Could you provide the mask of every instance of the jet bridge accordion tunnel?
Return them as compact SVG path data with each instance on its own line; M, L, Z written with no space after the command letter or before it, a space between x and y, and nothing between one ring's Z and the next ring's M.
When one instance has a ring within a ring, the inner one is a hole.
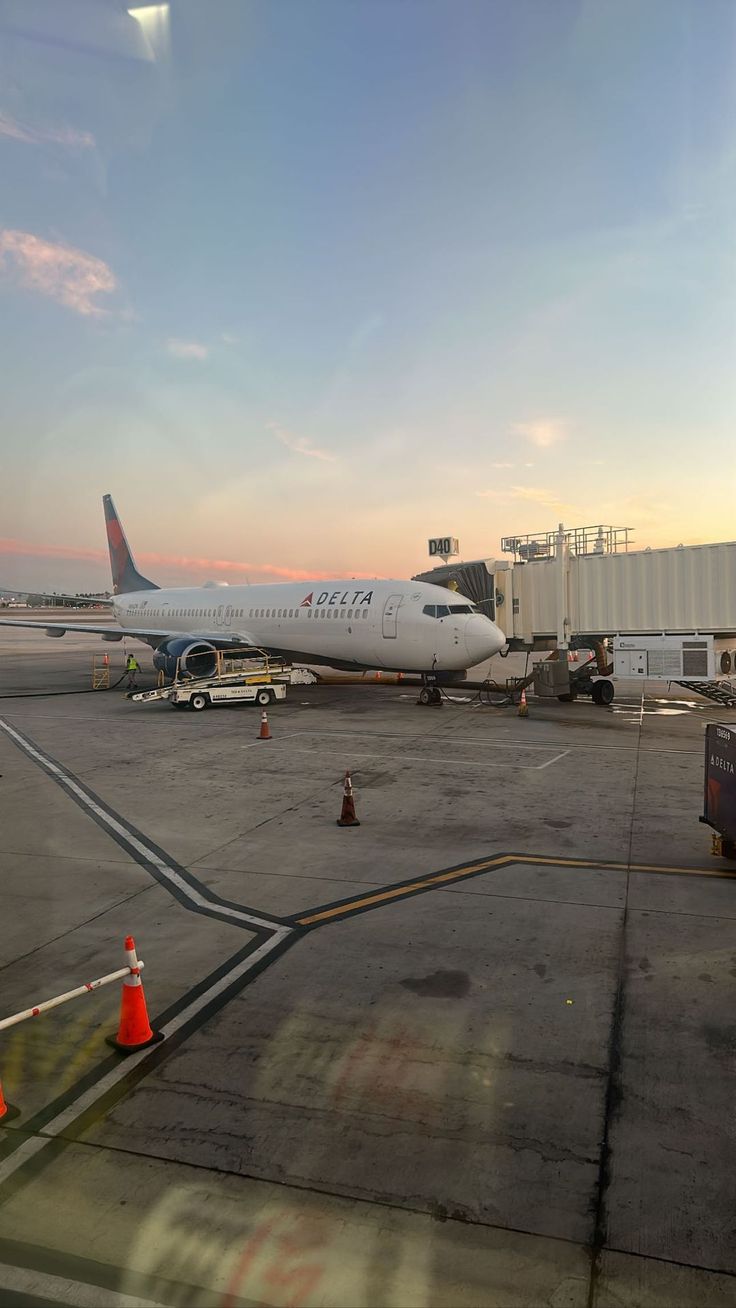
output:
M699 633L715 637L720 651L729 646L736 652L736 542L639 550L631 550L627 530L602 529L588 553L589 540L577 530L561 527L555 538L508 538L501 547L514 553L513 561L493 558L454 563L423 572L414 580L447 586L472 600L502 628L512 648L554 648L554 643L571 648L597 637ZM718 670L722 675L730 670L724 665Z

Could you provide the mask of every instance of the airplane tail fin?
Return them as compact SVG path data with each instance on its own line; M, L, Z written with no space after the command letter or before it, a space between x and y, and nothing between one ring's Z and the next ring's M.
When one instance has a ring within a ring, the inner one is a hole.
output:
M103 498L103 502L114 592L116 594L159 589L156 584L142 576L137 570L126 538L111 496L107 493Z

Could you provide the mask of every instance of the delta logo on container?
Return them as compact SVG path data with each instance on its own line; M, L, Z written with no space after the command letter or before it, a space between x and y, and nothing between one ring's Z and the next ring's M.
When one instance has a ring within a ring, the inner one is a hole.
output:
M311 608L315 605L368 605L372 601L373 591L356 590L352 593L348 591L341 592L337 590L331 594L327 591L320 592L315 602L312 591L301 601L299 607Z

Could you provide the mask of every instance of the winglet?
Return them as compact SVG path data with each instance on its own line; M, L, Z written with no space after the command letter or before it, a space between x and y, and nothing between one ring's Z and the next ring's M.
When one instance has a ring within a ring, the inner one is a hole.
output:
M111 496L107 493L103 498L103 502L114 592L116 594L160 589L155 583L142 576L137 570L126 538Z

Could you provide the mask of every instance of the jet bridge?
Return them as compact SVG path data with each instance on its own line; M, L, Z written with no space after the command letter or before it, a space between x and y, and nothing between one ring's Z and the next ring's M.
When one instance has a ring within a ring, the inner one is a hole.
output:
M679 676L653 670L657 659L652 658L641 673L699 686L702 691L736 670L736 541L635 551L631 529L600 525L569 529L560 524L557 531L503 538L500 550L512 558L474 560L469 563L455 563L420 574L415 580L450 585L478 603L506 634L511 649L567 649L585 646L599 650L614 638L638 638L632 648L647 650L645 637L663 639L671 654L669 661L660 659L663 669L677 666ZM687 638L708 638L708 657L701 671L691 674L695 654L687 655ZM736 687L727 687L730 698L736 698ZM614 670L619 675L636 675L620 668ZM712 695L723 702L721 692Z

